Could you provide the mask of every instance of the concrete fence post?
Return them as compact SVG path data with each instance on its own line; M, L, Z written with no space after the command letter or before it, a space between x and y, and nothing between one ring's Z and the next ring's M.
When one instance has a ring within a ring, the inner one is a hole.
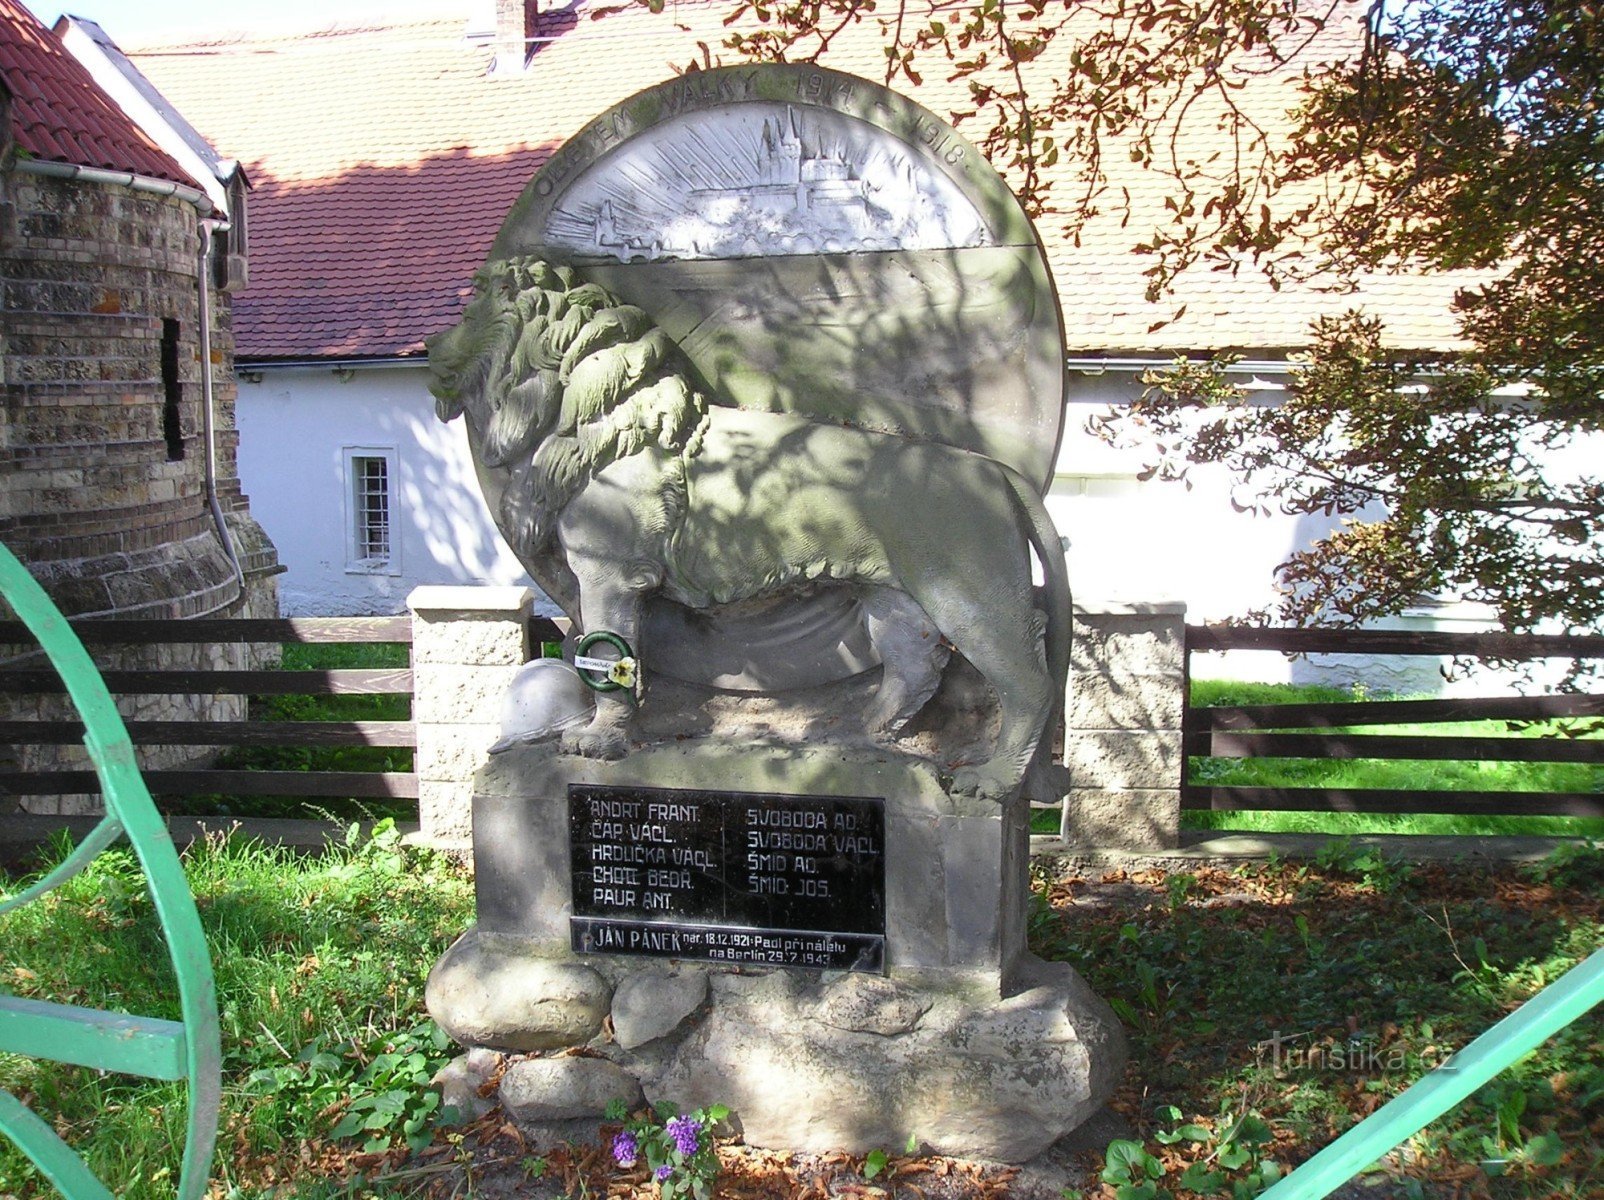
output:
M413 716L417 738L415 757L421 841L438 848L464 850L470 847L473 780L498 732L502 702L516 669L530 657L528 630L535 593L526 587L425 586L414 589L407 599L413 622L412 662L414 675Z
M1184 766L1181 728L1184 703L1184 645L1185 605L1180 602L1127 603L1092 601L1077 604L1066 710L1066 761L1071 774L1071 789L1064 803L1061 837L1076 848L1169 849L1179 844L1180 791Z

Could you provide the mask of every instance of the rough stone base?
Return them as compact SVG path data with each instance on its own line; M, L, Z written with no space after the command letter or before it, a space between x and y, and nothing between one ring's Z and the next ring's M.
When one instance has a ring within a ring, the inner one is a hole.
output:
M672 1103L684 1109L724 1103L748 1145L804 1151L842 1150L857 1153L916 1140L938 1154L1010 1162L1026 1162L1093 1115L1113 1092L1126 1052L1117 1019L1069 966L1024 958L1011 993L999 999L978 996L972 987L942 988L872 975L832 972L710 968L603 957L553 970L530 943L474 930L455 943L430 974L428 1008L446 1030L467 1044L514 1049L561 1026L585 1057L525 1058L506 1068L499 1096L508 1112L545 1125L594 1125L610 1098ZM484 983L486 977L524 980L517 1004ZM650 1024L641 1020L651 993L664 997ZM549 994L530 994L549 978ZM540 1030L523 1028L528 1013Z
M1029 875L1027 811L1018 795L1001 804L953 795L946 764L911 741L892 746L786 738L779 726L742 737L694 737L638 745L616 762L565 756L554 743L516 746L494 755L476 777L473 813L478 925L447 951L430 975L425 1002L440 1025L465 1046L519 1053L500 1076L499 1099L509 1115L545 1131L593 1128L612 1098L693 1109L724 1104L749 1145L806 1152L895 1148L914 1140L937 1154L1009 1162L1028 1161L1100 1109L1113 1090L1126 1054L1118 1022L1070 967L1040 962L1024 950ZM572 892L568 787L577 784L822 797L874 797L884 801L884 975L573 952L571 945Z

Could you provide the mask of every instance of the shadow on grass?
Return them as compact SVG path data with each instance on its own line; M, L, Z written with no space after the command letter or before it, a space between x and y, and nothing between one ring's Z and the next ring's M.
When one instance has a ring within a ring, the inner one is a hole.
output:
M1098 880L1054 879L1037 898L1032 924L1032 947L1042 956L1071 962L1120 1014L1132 1041L1131 1067L1117 1105L1149 1138L1163 1132L1160 1110L1173 1104L1191 1121L1255 1111L1274 1127L1282 1162L1303 1160L1591 953L1604 938L1604 851L1585 851L1525 875L1511 867L1460 865L1407 866L1343 849L1319 865L1264 865L1182 874L1112 872ZM1604 1151L1596 1107L1604 1096L1604 1043L1597 1015L1579 1021L1412 1141L1413 1172L1423 1178L1468 1167L1486 1185L1480 1163L1502 1155L1509 1160L1497 1195L1587 1196ZM1551 1135L1567 1148L1563 1162L1545 1167L1522 1159L1523 1148Z

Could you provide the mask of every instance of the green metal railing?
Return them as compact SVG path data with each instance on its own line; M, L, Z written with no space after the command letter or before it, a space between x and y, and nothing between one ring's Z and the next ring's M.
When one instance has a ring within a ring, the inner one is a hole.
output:
M37 883L0 905L0 914L34 900L74 877L121 835L126 835L143 868L176 975L182 1021L177 1022L0 995L0 1051L163 1080L187 1080L189 1093L186 1141L177 1193L179 1200L199 1200L206 1189L215 1142L220 1098L220 1037L211 963L194 903L177 854L136 765L131 741L95 666L59 610L9 550L0 543L0 593L35 636L62 679L86 727L84 742L100 780L106 816L71 854ZM71 1147L12 1094L0 1088L0 1132L10 1137L68 1200L109 1200L112 1194Z
M1470 1095L1524 1055L1604 1001L1604 952L1602 948L1556 981L1262 1194L1258 1200L1319 1200Z

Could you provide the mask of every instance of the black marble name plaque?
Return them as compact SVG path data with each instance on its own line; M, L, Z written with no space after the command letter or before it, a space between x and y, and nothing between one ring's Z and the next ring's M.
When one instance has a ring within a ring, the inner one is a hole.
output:
M575 952L619 953L784 966L883 971L885 925L884 802L878 798L799 796L572 784L569 788L572 908L571 937Z

